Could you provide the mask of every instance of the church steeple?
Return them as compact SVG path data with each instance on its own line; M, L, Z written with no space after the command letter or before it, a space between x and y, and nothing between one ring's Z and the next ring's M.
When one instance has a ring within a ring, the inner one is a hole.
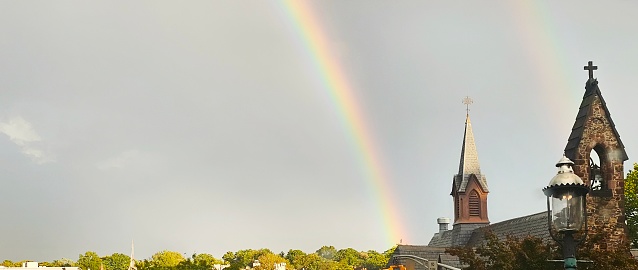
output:
M466 116L465 128L458 173L453 177L453 185L451 194L454 198L455 212L454 224L467 223L484 224L489 222L487 211L487 195L489 192L485 176L481 174L479 160L468 109ZM468 106L472 101L467 96L464 102Z
M466 119L463 143L462 145L459 169L457 176L463 176L461 177L455 177L455 184L460 192L464 192L467 187L468 181L471 175L475 175L478 179L482 189L488 192L487 183L485 177L481 174L479 160L473 133L469 114L467 114Z
M565 150L565 155L575 163L573 167L575 174L581 177L583 181L591 187L591 191L587 197L588 226L590 231L600 232L604 231L610 233L601 248L611 250L621 248L626 241L626 231L624 205L624 161L629 160L618 131L611 117L610 112L599 87L599 82L593 75L593 71L598 69L590 60L584 70L588 71L589 75L585 85L585 91L570 135Z

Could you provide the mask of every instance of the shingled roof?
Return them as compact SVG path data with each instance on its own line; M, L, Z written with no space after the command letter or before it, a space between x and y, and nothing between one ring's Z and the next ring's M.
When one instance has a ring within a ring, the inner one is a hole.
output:
M596 79L590 78L587 82L585 88L585 92L574 124L565 149L565 155L575 161L577 149L583 136L584 128L589 115L592 112L591 107L596 97L598 97L604 110L610 125L618 141L620 147L623 160L628 160L628 157L625 151L625 147L621 141L620 136L614 124L607 106L603 98Z
M530 236L539 238L550 241L551 237L549 234L548 228L547 211L512 219L489 225L480 229L475 230L466 245L467 246L475 247L479 246L485 242L485 232L490 231L496 235L500 240L504 240L507 236L511 236L519 238Z
M461 267L458 257L450 255L445 252L446 248L424 246L420 245L398 245L393 254L393 256L400 255L411 255L426 259L430 262L436 262L443 263L455 267ZM413 265L415 270L425 270L425 267L417 263L413 263L413 261L409 259L403 258L398 258L394 261L390 260L388 263L389 265L394 264Z
M489 192L487 182L485 176L481 174L479 161L471 124L469 114L466 117L466 122L463 142L462 146L461 155L458 174L454 176L454 182L453 193L455 187L458 192L465 192L470 176L474 174L484 192Z

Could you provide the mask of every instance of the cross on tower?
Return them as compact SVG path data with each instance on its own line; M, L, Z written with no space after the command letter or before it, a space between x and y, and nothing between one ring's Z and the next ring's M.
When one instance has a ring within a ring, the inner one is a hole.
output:
M588 70L589 72L589 79L593 79L593 71L598 69L598 67L597 66L593 66L593 62L591 61L589 61L587 66L584 66L584 70Z
M473 103L473 100L468 96L466 96L462 101L466 106L466 113L469 114L469 105Z

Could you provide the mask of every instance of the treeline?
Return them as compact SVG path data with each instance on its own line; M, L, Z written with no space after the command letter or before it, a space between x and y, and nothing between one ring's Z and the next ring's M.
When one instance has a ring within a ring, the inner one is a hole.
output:
M165 250L156 253L150 258L136 261L135 265L138 270L179 270L183 269L204 270L212 270L215 266L222 267L226 270L237 270L251 268L258 270L274 270L276 264L285 263L287 270L348 270L365 268L369 270L378 270L384 268L394 251L394 247L382 253L373 250L365 251L360 251L350 248L337 250L334 246L324 246L313 253L306 253L300 250L290 250L286 253L282 252L277 254L268 249L261 249L257 250L249 249L233 252L229 251L220 258L216 258L212 255L203 253L199 254L193 254L188 258L178 252ZM40 266L57 267L78 267L84 270L90 269L95 270L127 270L130 263L130 256L119 253L101 257L96 252L88 251L79 255L77 262L67 258L49 262L40 262ZM0 266L13 267L20 267L24 261L14 262L5 259Z

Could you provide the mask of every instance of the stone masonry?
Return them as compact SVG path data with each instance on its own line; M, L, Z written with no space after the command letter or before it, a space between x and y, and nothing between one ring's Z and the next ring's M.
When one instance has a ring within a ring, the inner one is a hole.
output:
M598 233L603 232L608 234L606 243L598 248L609 250L617 249L627 242L624 212L624 172L623 163L627 158L624 148L599 89L597 80L591 78L586 85L586 92L569 139L568 144L565 150L567 157L574 161L574 172L584 180L590 187L590 168L589 163L592 150L598 154L603 177L607 184L607 193L603 195L592 192L587 196L588 225L590 233Z

